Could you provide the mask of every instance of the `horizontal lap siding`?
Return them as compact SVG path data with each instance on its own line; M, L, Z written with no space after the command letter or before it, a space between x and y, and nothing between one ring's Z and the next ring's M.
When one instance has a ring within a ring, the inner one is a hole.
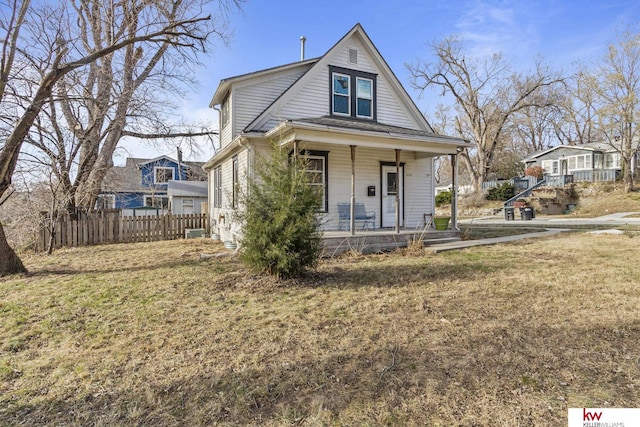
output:
M234 102L233 106L234 118L234 135L238 135L301 76L305 70L295 70L295 72L288 71L288 73L275 76L268 80L261 79L253 81L234 90Z
M376 100L377 104L377 120L381 123L415 129L421 129L419 125L415 123L406 109L403 105L403 101L396 96L388 81L370 61L363 46L358 40L354 39L349 45L338 51L327 61L330 65L377 74ZM308 81L306 85L285 105L279 110L272 113L270 119L260 128L267 129L271 128L284 119L295 119L326 116L330 114L330 83L328 66L321 66L314 71L313 79ZM358 64L350 63L348 59L349 49L358 49Z
M404 170L404 205L405 227L412 227L422 226L424 214L433 212L433 190L431 174L431 159L415 159L414 152L401 152L401 162L405 163ZM381 209L381 162L388 162L395 163L395 150L389 150L356 148L355 175L355 189L356 203L365 203L365 210L376 212L376 227L380 227ZM324 228L328 230L337 228L338 224L337 203L350 203L351 193L351 161L350 148L346 146L311 144L301 144L302 149L329 151L328 159L329 189L329 211L324 217L325 223ZM373 185L376 189L375 197L367 197L367 187Z

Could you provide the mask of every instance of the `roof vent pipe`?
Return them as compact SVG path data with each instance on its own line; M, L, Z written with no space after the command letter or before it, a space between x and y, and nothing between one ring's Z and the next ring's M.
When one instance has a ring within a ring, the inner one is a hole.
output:
M300 39L301 46L300 56L300 60L303 61L304 61L305 57L305 46L306 38L305 36L301 36Z

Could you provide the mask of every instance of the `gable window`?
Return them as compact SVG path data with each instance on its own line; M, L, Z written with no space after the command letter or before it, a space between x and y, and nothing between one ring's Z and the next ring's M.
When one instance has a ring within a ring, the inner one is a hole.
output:
M358 77L356 78L357 86L357 93L356 91L357 100L356 105L357 109L356 116L360 118L367 118L372 119L373 87L373 81L370 79L366 79Z
M376 74L330 66L331 89L330 110L332 115L365 119L376 120Z
M171 167L154 167L154 184L166 184L170 180L174 180L175 169Z
M333 113L336 114L350 116L350 77L342 74L334 73L333 76Z
M232 207L236 208L238 205L238 201L239 193L238 195L239 176L239 172L238 157L235 155L232 159Z
M222 179L221 166L216 166L213 171L213 208L222 208Z

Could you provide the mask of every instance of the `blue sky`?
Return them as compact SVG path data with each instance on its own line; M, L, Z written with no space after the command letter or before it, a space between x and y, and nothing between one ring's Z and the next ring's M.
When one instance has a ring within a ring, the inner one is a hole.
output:
M405 64L432 59L428 44L453 34L461 36L472 54L484 55L500 52L518 69L525 70L531 67L536 57L540 56L554 68L570 71L575 61L596 62L603 54L608 44L615 41L616 33L631 24L640 31L640 0L546 0L542 1L476 0L412 0L360 1L247 0L240 10L234 10L229 16L229 28L233 33L228 45L216 42L211 54L203 60L205 66L199 73L200 89L184 101L185 114L218 123L215 113L208 105L220 79L297 61L300 57L300 36L306 36L306 58L321 56L348 31L359 22L421 110L428 111L443 100L433 95L420 97L419 93L411 89ZM192 160L208 160L213 151L203 146L203 153ZM138 147L130 147L130 154L140 155ZM141 155L150 156L148 146ZM160 150L159 154L174 154Z

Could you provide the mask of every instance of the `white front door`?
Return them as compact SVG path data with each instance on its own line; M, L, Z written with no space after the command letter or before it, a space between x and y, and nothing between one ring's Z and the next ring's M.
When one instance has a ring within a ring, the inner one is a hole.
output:
M400 177L397 176L396 166L382 165L382 184L381 182L382 191L381 198L382 196L382 227L395 227L396 221L396 195L399 196L399 225L403 227L403 166L400 167Z

